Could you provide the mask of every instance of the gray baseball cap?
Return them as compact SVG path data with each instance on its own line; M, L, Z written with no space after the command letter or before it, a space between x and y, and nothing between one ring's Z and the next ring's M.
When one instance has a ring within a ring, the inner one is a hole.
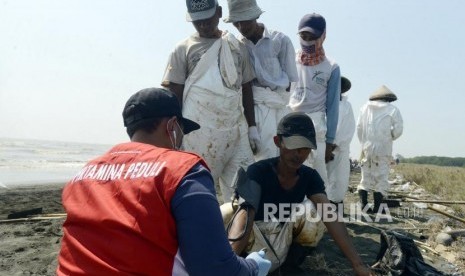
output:
M217 7L218 3L217 0L186 0L187 12L186 16L186 20L189 22L206 19L210 18L215 14Z
M278 125L277 134L282 137L282 141L287 149L291 149L306 148L317 149L315 129L312 121L309 116L302 112L294 112L288 114L282 118Z

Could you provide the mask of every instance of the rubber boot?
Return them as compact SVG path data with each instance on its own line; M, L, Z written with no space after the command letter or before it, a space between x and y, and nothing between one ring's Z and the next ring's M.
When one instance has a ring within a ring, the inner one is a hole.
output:
M374 203L374 208L373 212L376 213L378 213L380 210L380 206L383 200L383 194L379 192L375 192L373 193Z
M361 209L363 210L366 206L368 203L368 192L365 190L360 190L362 189L358 190L359 197L360 199Z

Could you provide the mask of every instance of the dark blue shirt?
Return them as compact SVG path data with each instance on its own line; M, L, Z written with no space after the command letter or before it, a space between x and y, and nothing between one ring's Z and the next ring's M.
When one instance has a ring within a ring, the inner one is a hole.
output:
M260 206L256 213L255 220L264 220L264 203L273 204L277 206L282 203L286 204L301 203L304 199L306 195L309 199L312 195L321 193L326 194L323 180L317 172L317 171L307 166L303 165L298 169L297 173L299 177L295 186L288 190L283 189L280 185L276 169L279 157L275 157L257 162L249 166L247 170L248 177L259 184L261 188Z

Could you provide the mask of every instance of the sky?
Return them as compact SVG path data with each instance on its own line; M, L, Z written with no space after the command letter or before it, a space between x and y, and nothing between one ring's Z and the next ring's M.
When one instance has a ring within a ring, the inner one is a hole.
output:
M177 43L195 32L193 25L185 20L185 1L111 0L0 0L0 138L37 139L105 144L113 144L128 140L121 118L122 107L130 95L145 87L159 87L169 54ZM362 106L368 99L369 95L383 84L389 87L399 98L394 104L401 110L404 121L404 133L394 144L394 153L405 157L431 156L465 157L465 94L461 81L465 80L465 33L464 0L396 0L384 1L362 0L295 0L289 1L259 0L258 5L266 12L258 19L270 29L279 30L290 37L296 49L300 47L297 34L297 25L303 15L314 12L322 14L327 20L327 34L324 46L327 55L339 64L342 74L351 80L352 87L348 94L356 119ZM359 157L360 145L355 135L351 145L351 157ZM238 34L232 25L221 22L219 28ZM219 0L224 18L228 13L227 0Z

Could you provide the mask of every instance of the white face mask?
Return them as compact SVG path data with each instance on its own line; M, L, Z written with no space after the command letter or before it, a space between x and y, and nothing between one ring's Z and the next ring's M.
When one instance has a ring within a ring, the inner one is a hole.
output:
M180 136L179 139L180 142L178 144L178 139L176 130L173 129L171 132L170 139L172 146L172 148L176 150L180 150L184 147L182 147L182 142L184 134L182 129L176 119L175 123L179 130L181 134L181 138Z

